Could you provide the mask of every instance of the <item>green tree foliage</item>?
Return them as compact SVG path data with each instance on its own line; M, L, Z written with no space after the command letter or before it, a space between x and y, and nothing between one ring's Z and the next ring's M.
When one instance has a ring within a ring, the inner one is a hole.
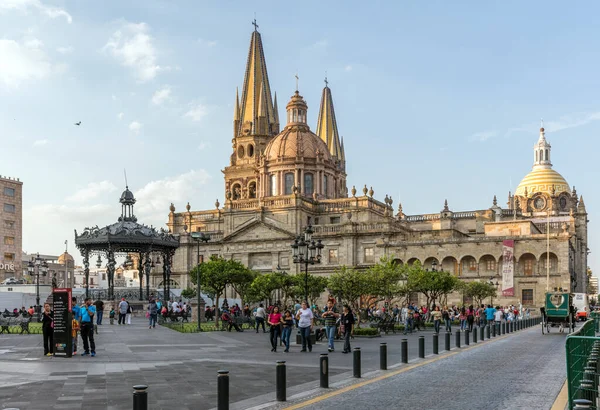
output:
M464 284L464 294L469 297L473 298L477 305L481 305L485 299L490 298L496 297L497 290L495 285L486 282L473 281Z
M190 278L193 284L197 284L198 275L202 289L206 293L214 296L216 306L219 307L219 300L225 289L228 284L232 284L232 278L240 278L248 269L238 261L225 259L217 256L212 256L209 261L198 265L190 271ZM218 315L215 319L215 324L218 325Z
M196 289L189 287L181 291L181 296L187 299L190 299L195 297L196 295Z
M294 283L292 290L292 292L298 299L305 300L306 287L308 290L308 301L309 305L315 304L327 287L328 283L328 278L321 276L313 275L309 273L306 277L306 273L297 273L299 274L289 275Z
M362 296L369 295L373 287L373 280L368 272L354 269L350 267L342 266L333 273L329 278L328 288L331 294L340 299L342 303L350 306L355 314L356 319L360 318L360 300Z
M281 280L282 274L272 272L274 273L259 274L255 277L250 287L250 290L252 301L256 302L259 301L268 301L268 303L272 303L272 295L275 290L280 289L281 285Z
M242 306L246 303L252 302L253 296L251 286L255 279L259 274L247 268L240 263L243 266L232 272L230 279L230 283L233 288L240 297Z
M385 301L391 304L395 302L397 298L405 296L408 292L406 284L408 266L396 263L392 258L387 257L383 257L377 264L369 268L367 272L370 278L369 288L367 289L372 296L376 296L381 301Z
M412 292L421 292L426 298L428 308L435 299L439 302L442 298L460 288L461 282L458 278L449 272L445 271L426 271L418 261L407 268L407 287Z

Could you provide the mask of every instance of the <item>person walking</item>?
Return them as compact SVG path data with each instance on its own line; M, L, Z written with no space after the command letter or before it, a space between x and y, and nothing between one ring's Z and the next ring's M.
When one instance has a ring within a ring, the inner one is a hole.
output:
M86 298L85 303L81 306L80 311L81 321L80 323L81 335L83 342L84 351L81 356L86 356L90 354L90 351L92 357L96 357L94 336L93 321L96 311L95 305L92 305L91 298Z
M450 311L449 311L447 306L444 306L443 310L442 311L442 317L445 322L445 328L446 332L450 332L451 334L451 320Z
M464 306L460 309L459 317L460 325L460 330L461 332L465 330L466 326L466 321L467 317L466 314L466 310Z
M355 319L351 309L348 305L343 305L343 313L340 319L340 325L343 329L341 330L344 335L344 347L342 353L346 354L351 352L350 338L353 334Z
M127 306L126 317L127 325L131 325L131 319L133 311L130 304L127 301Z
M440 310L439 306L436 306L434 310L432 311L431 316L433 320L435 333L439 334L441 321L442 317L442 314Z
M281 328L282 316L280 312L278 306L274 306L272 312L268 316L268 323L270 327L270 340L272 347L271 352L277 352L277 339L281 332Z
M114 306L115 305L111 306L111 311L110 309L109 315L110 325L114 325L114 321L116 313L115 310Z
M73 356L77 354L77 342L78 338L77 335L80 329L79 323L81 319L80 316L80 308L77 304L77 301L76 297L72 297L71 306L72 304L72 332Z
M158 307L156 302L154 299L150 299L149 306L148 304L149 324L149 329L152 329L156 327L157 318L158 312Z
M45 356L53 356L53 332L54 324L53 319L54 313L51 309L49 304L45 302L42 318L43 343Z
M467 324L469 332L473 332L473 327L475 318L475 314L473 305L470 305L467 310L466 313Z
M102 300L99 299L94 302L94 304L96 308L96 325L102 325L102 321L103 315L104 304Z
M260 332L259 331L259 326L261 326L262 324L263 333L266 333L265 326L265 319L266 313L264 307L265 306L261 303L257 309L255 313L256 327L256 333Z
M301 335L302 343L302 347L301 352L306 352L308 346L308 351L312 352L311 332L314 320L314 316L311 309L308 306L308 301L303 301L300 309L296 313L296 318Z
M119 314L118 325L125 324L126 322L126 316L128 308L128 304L125 299L126 298L122 298L121 302L119 303L118 308Z
M282 322L283 326L282 335L282 340L285 346L284 352L289 353L290 341L291 334L294 324L294 319L290 311L286 310L283 317Z
M340 316L335 308L334 303L330 298L327 303L327 306L325 311L322 315L323 318L325 318L325 328L328 341L328 352L334 352L334 341L336 330L336 326L337 318Z

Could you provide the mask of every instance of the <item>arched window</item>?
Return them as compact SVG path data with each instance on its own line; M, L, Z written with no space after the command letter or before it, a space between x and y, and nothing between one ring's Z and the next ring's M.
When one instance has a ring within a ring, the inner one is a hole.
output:
M313 193L313 174L309 173L305 173L304 176L304 194L307 195L312 195Z
M256 182L252 181L248 186L248 197L252 199L256 198Z
M545 160L548 161L549 159L549 153L547 149L545 151Z
M283 194L288 195L292 194L292 190L294 185L294 174L292 173L286 173L284 177L285 185L285 190Z
M328 194L328 175L324 175L323 180L323 194L326 198Z
M239 184L234 184L232 188L232 198L233 200L237 200L241 198L241 185Z
M277 179L276 174L272 174L271 176L270 174L269 192L269 196L276 196L277 194Z
M535 157L535 161L538 162L538 153L536 150Z

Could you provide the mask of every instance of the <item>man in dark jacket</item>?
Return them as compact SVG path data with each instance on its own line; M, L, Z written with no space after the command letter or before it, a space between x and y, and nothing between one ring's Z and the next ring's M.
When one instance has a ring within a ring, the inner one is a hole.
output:
M96 324L98 325L102 325L103 312L104 304L102 300L99 299L94 302L94 306L96 307Z

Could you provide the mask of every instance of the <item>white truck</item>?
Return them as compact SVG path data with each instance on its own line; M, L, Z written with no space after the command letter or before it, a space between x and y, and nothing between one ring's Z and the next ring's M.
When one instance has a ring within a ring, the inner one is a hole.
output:
M573 306L577 308L576 316L576 320L584 321L588 319L587 318L589 313L589 302L588 297L586 293L573 293Z

